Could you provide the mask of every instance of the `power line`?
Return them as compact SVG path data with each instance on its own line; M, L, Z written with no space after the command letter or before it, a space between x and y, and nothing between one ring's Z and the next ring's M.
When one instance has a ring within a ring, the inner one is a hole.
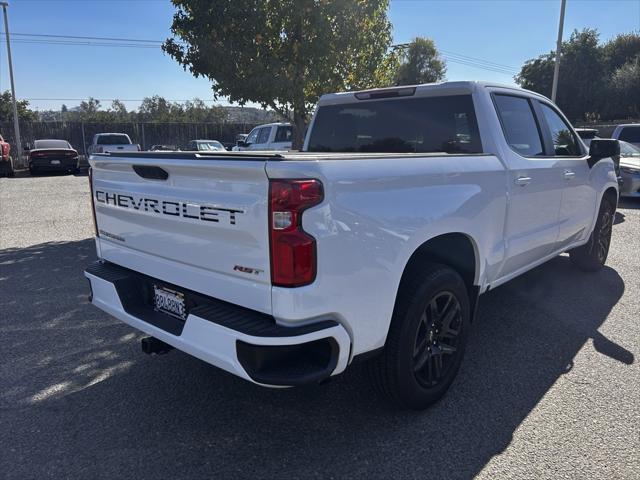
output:
M112 47L121 48L136 48L157 49L165 42L159 40L114 37L106 37L25 33L13 33L15 43L30 44L76 46ZM518 73L518 69L507 65L446 50L440 50L443 58L450 62L507 75L513 75ZM392 45L391 49L395 50L408 48L409 43Z

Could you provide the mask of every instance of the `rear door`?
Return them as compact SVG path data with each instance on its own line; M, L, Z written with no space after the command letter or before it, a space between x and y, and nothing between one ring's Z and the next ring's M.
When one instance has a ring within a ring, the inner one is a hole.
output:
M590 181L590 175L591 171L587 163L587 154L577 136L567 121L551 103L536 101L538 103L543 135L547 144L546 148L556 161L556 167L563 180L562 201L559 216L558 249L571 244L587 236L593 220L593 214L597 199L597 193Z
M268 313L270 309L270 277L268 223L268 181L265 171L265 157L245 160L216 158L212 155L160 155L155 158L151 154L137 157L119 156L92 156L91 161L93 176L93 192L101 255L106 260L179 286Z
M273 150L290 150L292 146L292 126L288 125L282 125L276 127L275 137L271 146Z
M494 92L492 96L502 127L505 141L504 158L508 167L508 180L509 200L505 230L505 258L500 273L501 277L513 274L555 251L559 227L559 214L564 183L562 171L555 158L549 158L546 154L542 132L534 110L534 103L530 98L511 93Z

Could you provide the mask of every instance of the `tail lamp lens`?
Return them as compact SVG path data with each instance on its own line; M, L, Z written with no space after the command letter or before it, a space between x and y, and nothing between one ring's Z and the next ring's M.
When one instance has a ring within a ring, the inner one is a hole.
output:
M297 287L312 283L316 275L316 239L304 231L302 227L302 214L305 210L322 202L324 196L321 181L313 180L271 180L270 185L270 240L271 276L273 285L285 287Z

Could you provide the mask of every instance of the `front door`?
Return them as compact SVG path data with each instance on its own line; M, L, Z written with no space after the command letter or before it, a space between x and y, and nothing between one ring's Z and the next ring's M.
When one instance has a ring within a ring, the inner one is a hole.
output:
M588 165L586 152L568 123L552 105L545 102L538 102L544 126L543 131L546 135L554 154L564 182L559 218L558 249L567 246L588 236L593 222L593 214L597 199L597 194L590 181L591 170Z

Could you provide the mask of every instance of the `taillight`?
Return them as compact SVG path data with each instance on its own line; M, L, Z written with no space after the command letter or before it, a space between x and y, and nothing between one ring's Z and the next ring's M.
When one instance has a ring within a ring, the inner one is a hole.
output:
M97 227L97 223L95 206L94 195L93 182L92 171L92 167L89 167L88 172L88 176L90 188L91 204L93 221L95 234L96 237L99 237L99 232Z
M269 215L271 274L272 284L276 286L287 287L296 287L310 284L315 280L316 272L316 239L304 231L302 227L302 215L303 211L322 202L324 194L321 182L317 180L278 180L270 180L270 197Z

